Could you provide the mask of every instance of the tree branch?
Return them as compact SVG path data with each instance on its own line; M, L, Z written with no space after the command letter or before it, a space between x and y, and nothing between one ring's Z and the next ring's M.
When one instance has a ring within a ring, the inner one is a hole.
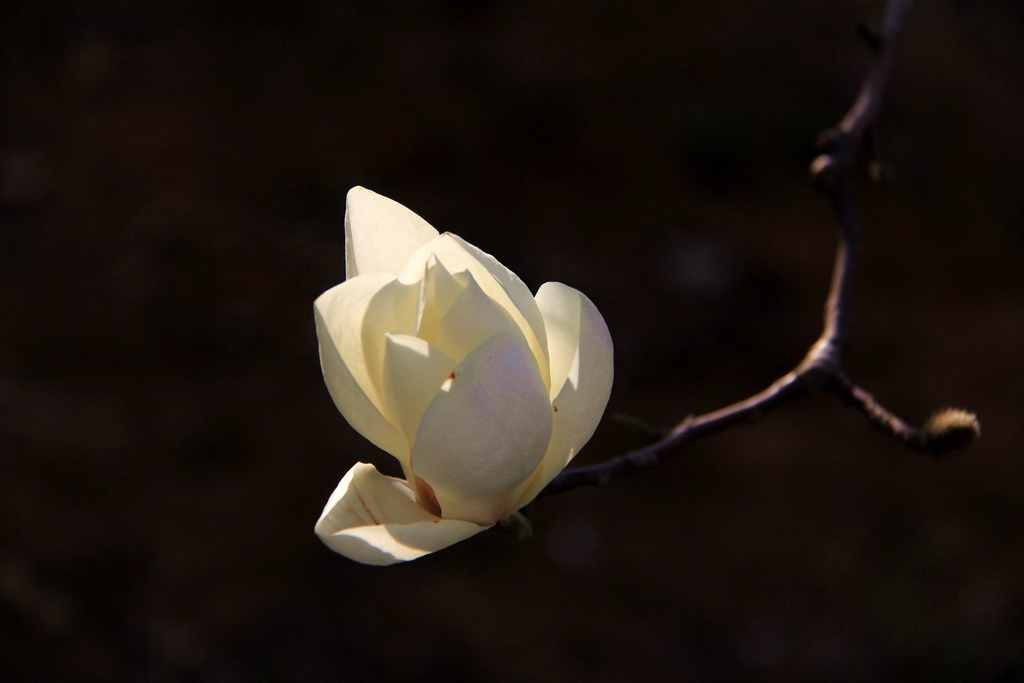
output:
M874 131L891 67L897 39L902 31L912 0L889 0L880 28L860 30L875 53L855 103L835 128L824 132L819 138L819 155L810 165L812 181L831 198L840 230L832 281L826 302L822 334L795 369L752 397L704 415L687 417L654 443L597 465L567 469L557 476L537 497L556 494L581 486L603 485L615 478L656 467L663 457L679 450L686 443L755 419L813 390L833 393L863 414L873 426L911 448L941 455L962 449L981 433L976 416L953 408L938 412L921 428L911 426L879 404L870 394L854 384L842 368L842 355L848 341L853 279L862 246L861 229L856 210L854 173L858 151L866 146L873 157L877 157L877 136Z

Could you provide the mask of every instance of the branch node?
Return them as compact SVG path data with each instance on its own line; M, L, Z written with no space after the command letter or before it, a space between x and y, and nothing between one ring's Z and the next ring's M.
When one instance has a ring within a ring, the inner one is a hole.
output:
M813 345L794 372L810 389L816 392L823 391L828 383L836 377L842 371L839 348L831 338L823 337Z
M827 194L833 194L838 190L844 173L843 166L834 154L823 153L819 155L812 161L809 171L811 181L818 189Z

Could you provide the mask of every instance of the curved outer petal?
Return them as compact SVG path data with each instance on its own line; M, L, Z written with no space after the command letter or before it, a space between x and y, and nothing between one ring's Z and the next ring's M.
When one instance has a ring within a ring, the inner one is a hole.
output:
M382 475L371 464L357 463L347 473L329 499L315 527L315 532L330 549L364 564L383 565L412 560L454 544L488 528L470 522L439 518L419 506L405 481Z
M414 472L432 487L444 517L469 520L481 524L490 524L514 511L520 492L542 461L551 437L552 409L533 357L516 335L498 334L480 345L456 367L452 381L435 397L423 416L413 448L412 465Z
M325 292L315 301L314 308L322 371L327 387L338 409L356 431L380 448L391 454L404 464L408 462L409 448L405 438L382 412L380 397L370 395L374 390L366 375L365 362L352 360L352 354L361 354L360 327L362 313L378 291L394 279L389 275L372 274L342 283ZM349 349L350 353L342 353L342 349Z
M401 282L414 282L420 278L425 264L433 256L454 276L468 270L485 294L504 308L520 328L541 370L541 375L546 387L549 386L549 371L548 348L544 322L536 301L524 283L511 271L493 257L451 233L445 233L415 252L399 276Z
M437 231L419 216L402 205L365 188L356 186L347 193L345 223L346 247L346 280L362 274L380 272L397 276L414 251L439 235Z
M560 472L591 437L599 422L608 401L613 380L613 346L606 323L592 302L579 291L560 283L549 282L540 287L536 298L546 324L551 357L552 401L555 410L552 437L542 464L517 503L516 509L527 504Z

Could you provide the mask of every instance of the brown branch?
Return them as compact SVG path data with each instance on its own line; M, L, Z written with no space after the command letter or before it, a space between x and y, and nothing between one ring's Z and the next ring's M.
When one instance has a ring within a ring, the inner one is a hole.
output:
M820 155L811 163L811 176L816 185L830 197L841 229L831 284L826 303L822 334L795 369L762 391L742 401L701 416L689 416L654 443L597 465L567 469L557 476L537 497L544 497L579 487L607 484L611 479L656 467L664 456L677 451L686 443L756 419L762 415L812 390L832 392L862 413L872 425L914 449L943 454L963 448L981 433L975 415L949 408L936 414L921 428L911 426L879 404L869 393L855 385L843 371L841 359L848 340L853 279L862 246L861 230L856 211L854 174L857 154L866 144L870 155L878 157L877 136L873 131L877 120L896 45L912 0L890 0L880 27L860 30L875 53L855 103L835 128L824 132L819 139Z

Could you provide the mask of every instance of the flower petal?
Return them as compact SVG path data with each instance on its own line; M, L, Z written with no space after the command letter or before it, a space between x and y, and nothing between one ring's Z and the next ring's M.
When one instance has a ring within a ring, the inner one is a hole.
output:
M431 341L452 358L460 361L484 342L497 334L511 335L526 347L527 343L519 327L512 318L508 311L487 295L478 284L471 273L464 273L467 283L458 297L440 319L435 339Z
M343 358L352 365L362 365L361 370L370 386L367 390L371 397L378 397L382 400L377 404L387 418L392 419L383 396L382 378L386 341L388 333L413 334L415 330L420 290L419 283L405 284L394 278L375 293L365 307L352 312L348 319L349 329L360 329L358 339L351 339L349 345L342 349Z
M547 344L544 322L534 298L524 283L511 271L493 257L451 233L445 233L415 252L399 276L399 280L405 282L417 281L421 276L425 262L433 256L453 275L468 271L487 295L505 309L520 328L530 348L537 360L545 386L549 386Z
M383 389L388 411L393 421L404 434L411 447L424 412L456 367L457 362L423 339L410 335L390 333L387 338L383 364Z
M408 462L409 449L405 438L388 420L382 411L383 402L366 373L366 367L362 359L360 327L358 321L375 294L393 278L383 274L372 274L347 281L323 293L315 302L314 309L322 370L327 387L338 409L356 431L380 448L404 462Z
M444 517L469 520L481 524L490 524L512 512L520 491L541 462L550 442L552 418L551 406L532 353L513 335L499 334L486 341L464 359L454 371L455 376L433 400L422 418L413 447L412 466L417 477L421 477L432 487Z
M457 277L452 275L432 254L425 263L423 278L420 283L420 290L417 313L416 335L433 343L436 338L440 319L450 308L452 304L463 291L470 276L464 272Z
M557 475L590 439L600 420L608 401L613 380L613 346L606 323L592 302L579 291L560 283L548 282L537 292L537 301L546 323L552 366L551 370L554 417L552 437L541 467L520 499L517 508L527 504Z
M385 565L416 559L465 539L488 528L467 521L442 519L428 512L416 503L414 495L405 481L382 475L372 465L357 462L344 477L329 499L315 527L315 531L325 545L344 556L366 564Z
M347 193L345 224L346 246L346 280L362 274L377 272L398 275L414 251L438 236L438 232L419 216L402 205L365 188L356 186Z

